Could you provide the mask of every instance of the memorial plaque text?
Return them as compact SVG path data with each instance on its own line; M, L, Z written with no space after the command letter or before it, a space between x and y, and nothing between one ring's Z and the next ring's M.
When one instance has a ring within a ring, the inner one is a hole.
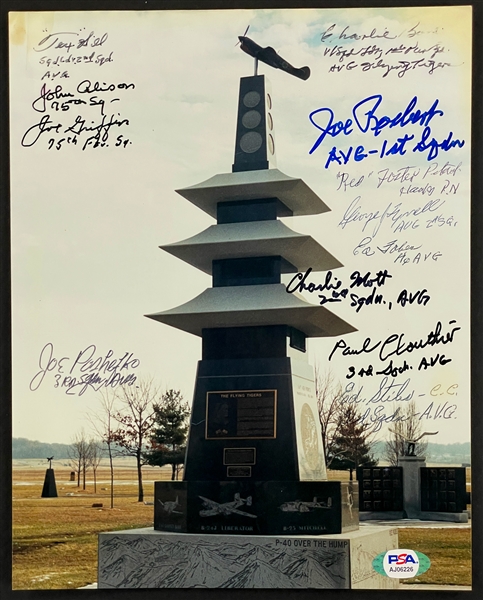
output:
M207 393L206 420L206 439L237 439L276 438L276 390L249 390L247 391L223 391Z

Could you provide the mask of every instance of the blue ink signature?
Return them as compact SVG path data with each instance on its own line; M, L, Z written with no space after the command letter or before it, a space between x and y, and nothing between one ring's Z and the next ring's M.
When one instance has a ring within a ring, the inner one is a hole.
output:
M419 126L424 128L419 140L412 147L412 152L423 152L428 151L427 160L432 160L438 155L439 150L447 151L456 146L461 148L464 144L464 140L454 139L451 131L443 141L439 141L432 137L430 124L433 119L444 115L444 111L438 108L439 99L435 99L430 108L424 111L417 107L418 97L414 96L404 110L391 117L387 115L378 116L376 113L383 100L383 95L376 94L359 101L352 109L352 118L348 118L344 121L335 121L335 115L331 108L325 107L314 110L309 115L309 120L321 133L309 151L309 155L313 153L327 137L334 138L340 135L349 136L357 129L364 134L371 132L375 139L385 130L397 127L403 128L409 125ZM348 163L351 158L358 163L374 153L381 158L393 155L404 155L408 149L407 143L415 139L415 134L406 133L391 144L386 138L377 148L366 149L363 145L351 146L346 152L333 146L328 155L325 167L326 169L333 161L340 165ZM321 125L314 119L323 115L326 119L326 123Z

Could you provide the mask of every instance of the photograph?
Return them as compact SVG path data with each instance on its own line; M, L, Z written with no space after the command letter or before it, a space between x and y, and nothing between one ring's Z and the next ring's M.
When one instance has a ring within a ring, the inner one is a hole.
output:
M411 6L400 6L292 8L120 10L13 10L8 13L8 95L11 261L12 419L12 590L195 588L386 590L400 592L472 589L471 333L472 135L474 8L468 4Z

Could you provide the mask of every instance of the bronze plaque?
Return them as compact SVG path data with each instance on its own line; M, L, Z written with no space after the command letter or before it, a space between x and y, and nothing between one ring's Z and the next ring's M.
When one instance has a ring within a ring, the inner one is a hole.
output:
M227 469L227 476L230 477L251 477L251 467L249 466L228 466Z
M276 390L245 390L241 391L220 391L207 393L206 416L206 439L272 439L276 437Z
M256 448L224 448L224 465L254 465L256 461L255 462Z

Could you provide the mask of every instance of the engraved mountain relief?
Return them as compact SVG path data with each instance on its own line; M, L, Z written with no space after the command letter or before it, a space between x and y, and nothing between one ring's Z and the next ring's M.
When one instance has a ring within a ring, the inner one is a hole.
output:
M318 586L333 589L346 587L348 576L348 565L346 553L342 550L334 548L323 548L305 549L302 554L299 546L276 545L276 542L265 543L254 540L226 544L223 549L204 540L171 542L158 536L151 542L140 536L124 540L115 535L106 541L101 541L102 561L99 565L100 576L105 581L109 581L109 587L125 588L134 587L137 581L142 581L142 587L155 588L199 587L240 588L304 588L317 582Z

